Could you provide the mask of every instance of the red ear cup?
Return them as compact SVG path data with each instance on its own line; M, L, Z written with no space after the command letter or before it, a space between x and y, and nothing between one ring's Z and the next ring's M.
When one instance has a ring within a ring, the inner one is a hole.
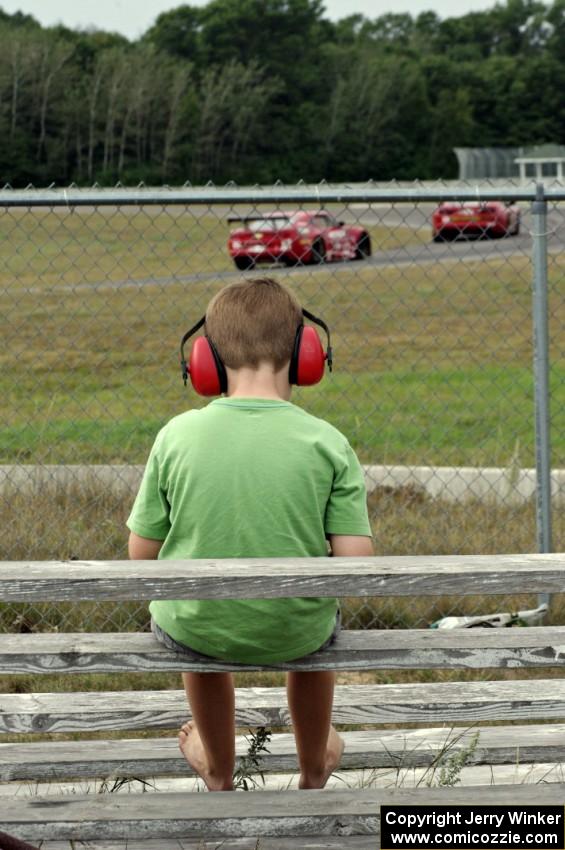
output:
M220 395L223 390L221 384L221 377L219 373L217 362L211 345L207 337L197 337L192 345L189 362L189 372L192 384L196 392L203 396L211 396Z
M196 392L203 396L213 396L227 393L228 387L227 371L221 357L212 340L208 335L195 339L187 365L184 350L185 345L190 338L205 325L205 315L183 335L180 345L180 363L182 376L185 387L190 373L192 385ZM327 352L324 352L318 333L313 327L304 325L303 321L298 325L289 366L288 380L292 384L306 386L318 383L323 377L326 359L331 373L333 360L329 328L324 321L302 307L302 315L325 330L328 343Z
M301 334L296 355L296 378L295 383L299 386L308 386L316 384L322 379L324 372L326 356L319 336L315 328L306 325L302 327Z

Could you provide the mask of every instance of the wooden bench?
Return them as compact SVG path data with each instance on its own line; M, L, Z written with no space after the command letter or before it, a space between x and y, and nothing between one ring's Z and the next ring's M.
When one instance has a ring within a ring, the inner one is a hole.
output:
M547 722L565 718L565 681L559 678L490 680L485 677L486 668L565 668L565 626L508 629L344 631L333 646L306 659L272 667L236 666L221 662L190 664L156 642L149 633L0 634L0 671L10 674L98 673L200 670L332 670L347 671L461 669L474 671L474 680L337 686L333 722L348 726L342 770L434 766L449 742L450 754L466 747L476 737L468 762L477 765L560 763L565 755L565 725ZM28 841L96 840L98 847L152 847L203 847L250 848L263 836L262 848L376 848L381 804L426 802L515 804L536 801L563 804L565 784L558 783L432 788L329 788L321 792L270 791L193 794L176 792L27 796L0 796L0 829ZM300 596L411 597L564 592L565 555L519 555L505 556L401 557L139 562L4 562L0 571L0 602L13 602ZM177 750L176 731L188 715L185 697L180 690L0 694L0 733L35 735L38 741L0 744L0 780L7 783L77 780L116 777L187 776L190 770ZM283 688L238 688L236 704L238 727L288 727L289 719ZM261 768L267 773L296 771L293 737L286 731L274 736ZM124 740L40 740L44 733L111 732L170 728L172 736ZM238 738L238 754L246 753L246 739Z

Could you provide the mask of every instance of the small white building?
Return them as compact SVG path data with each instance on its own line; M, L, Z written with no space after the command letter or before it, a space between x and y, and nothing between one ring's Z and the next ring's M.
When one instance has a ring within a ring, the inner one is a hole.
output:
M549 178L561 181L565 176L565 145L545 144L525 149L515 160L519 168L519 174L521 182L527 182L532 179L541 180Z

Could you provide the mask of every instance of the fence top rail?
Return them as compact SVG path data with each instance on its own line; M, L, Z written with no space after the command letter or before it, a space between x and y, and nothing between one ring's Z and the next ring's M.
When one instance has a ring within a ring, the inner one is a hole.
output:
M197 598L202 599L356 596L397 596L541 593L565 592L565 554L520 554L512 555L407 556L343 558L294 558L198 560L124 561L27 561L0 563L0 601L124 600Z
M0 190L0 208L23 207L50 207L113 206L245 204L249 205L289 203L298 204L309 203L319 207L329 203L378 203L462 201L533 201L542 198L555 201L565 200L565 187L546 187L533 183L529 185L497 187L486 185L467 185L427 187L419 186L378 187L369 185L359 186L338 186L318 185L257 187L105 188L52 188L48 189Z

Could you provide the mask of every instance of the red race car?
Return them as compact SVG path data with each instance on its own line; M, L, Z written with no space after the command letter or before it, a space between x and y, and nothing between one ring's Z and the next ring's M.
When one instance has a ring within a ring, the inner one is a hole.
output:
M520 228L520 209L512 202L490 201L486 202L442 202L432 213L432 236L435 242L448 241L461 237L492 238L499 238L519 234Z
M321 263L327 261L365 259L371 255L371 243L369 234L362 226L348 225L335 219L325 211L309 211L279 212L228 218L229 223L240 222L240 226L231 231L228 242L228 250L237 268L242 270L249 269L260 263L282 262L286 265Z

